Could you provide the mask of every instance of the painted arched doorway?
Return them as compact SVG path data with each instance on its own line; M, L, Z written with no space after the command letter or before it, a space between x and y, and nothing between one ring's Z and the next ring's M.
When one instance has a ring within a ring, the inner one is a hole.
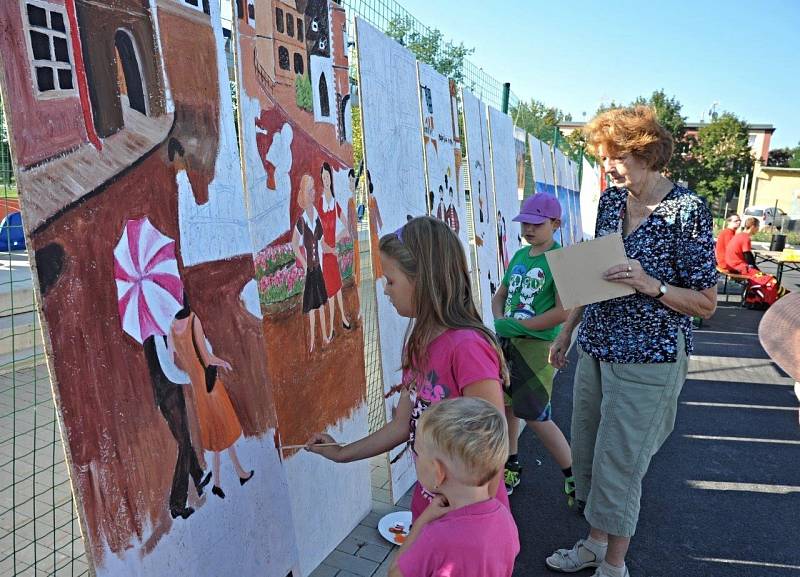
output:
M127 95L130 108L146 115L147 111L145 86L142 77L137 54L130 34L123 30L118 30L115 35L115 45Z

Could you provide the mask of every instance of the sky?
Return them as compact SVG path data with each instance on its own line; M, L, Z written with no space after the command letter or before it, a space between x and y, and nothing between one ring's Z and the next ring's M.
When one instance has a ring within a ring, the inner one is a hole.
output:
M543 2L539 0L490 2L474 0L396 0L427 26L440 29L447 39L476 49L468 59L501 82L510 82L513 93L522 100L536 99L572 114L574 121L589 120L601 103L627 103L661 88L681 103L688 122L707 120L714 103L718 112L728 111L752 124L771 124L776 128L770 148L793 147L800 143L800 0L766 0L758 2L739 0L650 1L616 0L612 2L577 0Z

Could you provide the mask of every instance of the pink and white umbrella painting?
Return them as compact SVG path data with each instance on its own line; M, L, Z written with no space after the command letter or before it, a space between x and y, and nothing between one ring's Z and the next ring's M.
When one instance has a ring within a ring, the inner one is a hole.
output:
M178 270L175 252L175 241L157 230L146 217L138 220L128 220L123 230L121 238L114 250L114 273L118 296L118 305L123 330L140 343L150 336L166 334L175 315L183 306L183 286Z

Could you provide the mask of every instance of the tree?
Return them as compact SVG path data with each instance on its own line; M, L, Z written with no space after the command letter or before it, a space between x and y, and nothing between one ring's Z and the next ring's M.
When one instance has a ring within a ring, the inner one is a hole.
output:
M800 168L800 142L797 147L791 148L784 148L771 150L769 153L767 165L774 167Z
M696 143L691 147L691 156L696 162L690 173L690 182L696 191L712 202L735 194L739 187L741 177L752 170L754 159L748 141L749 132L747 123L729 112L725 112L699 130Z
M403 17L397 16L390 21L385 33L410 50L420 61L430 65L440 73L447 77L454 79L459 85L464 85L464 66L465 58L475 52L473 48L467 48L463 43L455 44L449 41L444 41L442 32L437 29L427 30L420 33L416 22L412 17L408 16Z

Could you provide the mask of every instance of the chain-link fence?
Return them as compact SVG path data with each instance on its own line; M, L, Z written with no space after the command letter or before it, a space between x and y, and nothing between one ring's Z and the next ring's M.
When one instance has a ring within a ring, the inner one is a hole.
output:
M19 212L16 183L10 157L4 122L0 134L0 295L0 575L28 576L43 575L75 576L88 574L88 566L84 559L84 550L74 506L43 348L41 332L36 312L31 274Z

